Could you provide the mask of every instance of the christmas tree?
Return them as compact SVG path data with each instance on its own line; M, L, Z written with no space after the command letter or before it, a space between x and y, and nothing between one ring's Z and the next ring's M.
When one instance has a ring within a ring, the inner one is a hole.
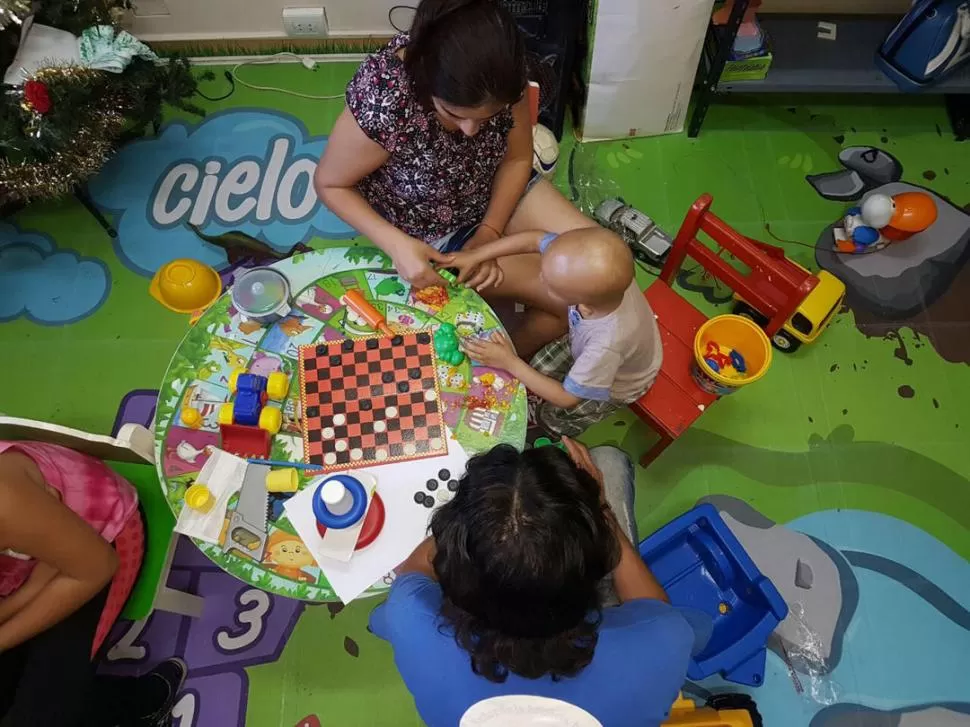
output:
M204 112L190 101L196 90L196 81L185 58L161 60L134 57L119 74L75 64L54 62L31 73L21 85L0 84L0 216L28 203L72 193L101 167L123 141L143 135L149 127L157 131L166 104L200 115ZM43 0L33 20L77 33L92 27L114 25L129 6L129 0ZM9 40L12 31L18 35L30 9L28 0L0 0L0 31ZM1 74L7 64L0 64Z

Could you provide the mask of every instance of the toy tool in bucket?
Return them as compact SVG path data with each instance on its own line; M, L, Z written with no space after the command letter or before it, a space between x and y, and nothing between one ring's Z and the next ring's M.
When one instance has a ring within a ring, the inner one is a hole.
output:
M709 393L720 396L729 394L761 378L768 369L772 356L771 344L766 334L757 324L745 317L734 315L722 315L710 319L698 329L694 342L694 358L691 368L692 377L699 387Z

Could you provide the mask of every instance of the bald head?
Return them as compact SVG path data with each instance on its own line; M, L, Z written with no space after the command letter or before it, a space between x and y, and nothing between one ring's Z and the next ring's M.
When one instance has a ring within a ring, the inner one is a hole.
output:
M633 279L633 257L628 247L616 234L601 227L594 227L567 232L557 237L548 247L542 256L542 274L545 281L559 297L570 304L586 304L593 305L621 298Z

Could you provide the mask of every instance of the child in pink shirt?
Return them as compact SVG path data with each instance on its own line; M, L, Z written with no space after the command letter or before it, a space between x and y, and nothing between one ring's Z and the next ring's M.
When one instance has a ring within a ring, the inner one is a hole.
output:
M96 677L90 655L119 558L112 544L141 531L135 489L100 461L56 444L0 441L0 725L44 727L106 727L110 725L157 725L170 712L187 670L180 660L169 660L139 678Z

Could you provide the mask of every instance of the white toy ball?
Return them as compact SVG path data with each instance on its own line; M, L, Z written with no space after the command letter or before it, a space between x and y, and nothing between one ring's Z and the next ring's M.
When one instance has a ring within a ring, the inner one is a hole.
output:
M555 169L559 158L559 145L553 133L546 127L537 123L533 128L533 166L537 172L545 176L551 176Z
M861 212L862 218L865 224L878 230L887 226L890 222L895 211L895 206L893 200L889 195L881 194L871 194L862 202Z

